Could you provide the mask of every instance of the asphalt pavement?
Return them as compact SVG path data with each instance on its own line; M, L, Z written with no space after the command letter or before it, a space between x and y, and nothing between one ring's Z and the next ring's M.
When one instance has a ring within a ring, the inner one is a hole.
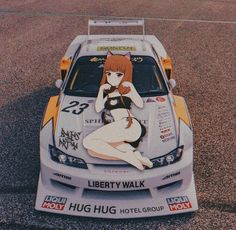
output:
M235 229L236 223L236 181L235 177L236 163L236 102L236 0L167 0L159 1L145 0L113 1L103 0L99 1L77 0L65 1L61 0L43 1L30 0L20 1L0 0L0 126L0 229L182 229ZM174 93L185 97L191 116L194 129L194 170L199 208L198 212L162 217L155 217L142 219L120 220L110 220L76 217L37 212L34 208L39 171L39 128L44 109L50 96L58 93L54 86L55 79L59 78L59 62L69 44L75 36L87 33L87 22L89 18L145 18L146 28L146 33L156 35L163 44L173 61L173 76L178 83Z

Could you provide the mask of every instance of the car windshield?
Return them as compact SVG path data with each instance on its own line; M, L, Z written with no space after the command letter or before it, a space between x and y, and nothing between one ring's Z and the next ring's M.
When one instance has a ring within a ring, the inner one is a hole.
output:
M74 65L69 77L67 84L65 88L65 94L69 95L80 96L92 96L96 97L100 86L100 82L102 77L103 68L103 64L107 56L85 56L79 58ZM161 72L155 61L152 57L146 56L131 56L131 60L133 65L133 83L136 89L141 96L149 96L166 95L167 91Z

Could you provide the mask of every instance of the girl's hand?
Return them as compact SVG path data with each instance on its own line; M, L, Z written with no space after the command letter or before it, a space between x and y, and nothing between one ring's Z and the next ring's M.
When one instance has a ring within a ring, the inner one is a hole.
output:
M111 86L110 84L104 84L100 86L100 90L102 91L106 90L110 90Z
M132 83L127 81L125 81L121 84L125 87L128 87L133 88L134 87Z

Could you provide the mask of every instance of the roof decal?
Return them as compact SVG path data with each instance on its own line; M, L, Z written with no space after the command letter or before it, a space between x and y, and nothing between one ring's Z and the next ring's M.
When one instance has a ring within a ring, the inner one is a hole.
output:
M136 47L132 46L98 46L97 49L97 51L106 51L110 50L111 51L136 51Z

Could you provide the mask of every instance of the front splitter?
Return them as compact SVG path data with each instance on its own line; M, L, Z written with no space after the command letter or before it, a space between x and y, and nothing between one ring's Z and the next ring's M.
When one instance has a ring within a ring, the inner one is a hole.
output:
M122 200L102 199L104 200L94 198L90 199L84 198L76 193L70 192L66 192L62 190L54 188L50 186L45 186L42 182L41 176L40 174L38 186L35 209L41 211L62 214L77 216L83 216L101 218L121 219L128 218L136 218L156 216L170 215L188 212L192 212L198 210L198 205L196 196L195 185L193 175L191 182L187 188L178 192L165 193L159 194L156 198L152 197L147 199L126 199Z

